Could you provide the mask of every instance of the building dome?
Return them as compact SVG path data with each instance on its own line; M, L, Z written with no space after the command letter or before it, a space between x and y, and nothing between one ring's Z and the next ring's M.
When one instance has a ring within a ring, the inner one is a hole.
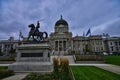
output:
M62 17L61 15L61 19L56 22L55 25L56 26L63 24L61 25L67 25L68 26L67 20L66 22Z

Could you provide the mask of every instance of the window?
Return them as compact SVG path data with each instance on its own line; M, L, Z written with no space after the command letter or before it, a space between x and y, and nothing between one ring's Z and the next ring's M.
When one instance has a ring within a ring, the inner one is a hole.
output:
M102 41L100 43L102 46Z
M94 41L92 43L94 46Z
M8 45L5 45L5 49L7 46Z
M96 46L98 44L97 40L96 42Z
M55 41L55 50L58 51L58 41Z
M96 47L96 51L98 51L98 47Z
M11 44L11 47L13 47L13 44Z
M63 41L63 48L65 52L66 49L66 41Z
M62 48L62 41L59 41L59 49L61 52Z
M103 51L103 47L101 47L101 51Z
M118 47L116 47L116 51L119 51Z
M112 42L110 42L110 45L112 45Z
M117 42L114 42L115 46L117 46Z
M113 51L113 47L111 47L111 51Z

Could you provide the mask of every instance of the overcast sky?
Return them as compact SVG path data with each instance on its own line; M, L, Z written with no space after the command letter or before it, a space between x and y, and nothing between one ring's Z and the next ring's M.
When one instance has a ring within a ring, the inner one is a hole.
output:
M77 34L80 36L82 36L84 31L86 33L89 28L90 28L93 35L97 34L108 33L112 36L120 36L120 0L0 0L0 39L7 39L10 37L8 36L13 36L17 39L18 39L19 31L21 30L24 36L27 36L29 31L28 25L32 23L36 25L37 21L40 21L41 26L40 31L45 31L49 33L49 34L54 31L54 26L56 21L60 19L60 15L62 14L64 19L68 22L69 26L69 31L73 33L73 37L74 36Z

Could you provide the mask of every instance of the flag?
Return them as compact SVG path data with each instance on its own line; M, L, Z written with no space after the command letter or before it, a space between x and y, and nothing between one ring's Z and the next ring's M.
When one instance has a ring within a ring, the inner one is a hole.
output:
M90 28L89 28L86 34L87 37L90 33L91 36L91 32Z

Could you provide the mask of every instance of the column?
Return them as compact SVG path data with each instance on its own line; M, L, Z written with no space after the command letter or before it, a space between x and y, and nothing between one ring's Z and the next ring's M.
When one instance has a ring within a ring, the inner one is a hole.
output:
M63 41L63 50L65 51L67 46L66 45L66 41Z
M63 47L63 51L64 51L64 47L65 49L64 44L64 40L62 41L63 43L62 42Z
M59 41L59 51L62 51L62 41Z
M59 43L60 41L58 39L58 52L59 50Z
M55 41L55 50L58 51L59 45L58 47L59 42L57 41Z
M62 41L62 51L64 51L63 40Z

